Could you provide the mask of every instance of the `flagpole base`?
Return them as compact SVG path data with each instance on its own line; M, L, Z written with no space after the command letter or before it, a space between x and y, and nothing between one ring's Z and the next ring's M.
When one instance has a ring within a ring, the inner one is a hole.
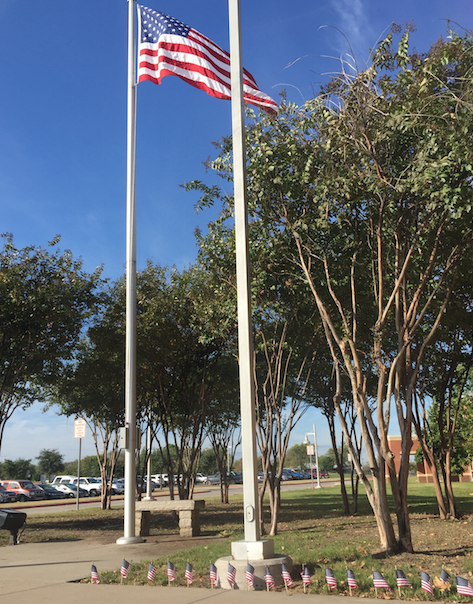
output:
M116 544L123 545L128 545L142 543L146 541L141 537L139 536L134 536L132 537L121 537L116 540Z
M235 589L247 591L256 591L266 590L266 583L264 578L266 566L270 569L272 575L276 586L285 585L281 575L281 566L283 562L290 573L294 564L289 556L274 554L272 558L252 560L250 559L236 559L232 556L223 557L214 562L217 569L218 586L223 589ZM253 587L250 587L246 576L246 571L248 562L254 567L254 576ZM229 563L236 569L235 582L233 586L227 581L227 572Z

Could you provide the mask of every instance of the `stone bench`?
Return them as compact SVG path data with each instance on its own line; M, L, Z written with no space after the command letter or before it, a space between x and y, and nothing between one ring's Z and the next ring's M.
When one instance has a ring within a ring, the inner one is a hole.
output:
M205 506L205 500L176 500L164 501L152 500L150 501L140 501L135 503L135 534L142 536L149 536L150 526L150 516L151 512L157 512L176 511L179 515L180 537L192 537L200 535L200 530L199 513Z

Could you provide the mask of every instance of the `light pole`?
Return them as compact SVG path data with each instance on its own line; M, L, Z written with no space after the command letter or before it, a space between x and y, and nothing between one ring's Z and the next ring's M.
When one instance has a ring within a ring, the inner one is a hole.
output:
M307 433L305 434L305 438L303 444L308 445L310 444L308 438L308 436L313 436L314 438L315 466L316 464L317 478L317 487L315 488L321 488L320 481L319 471L318 454L317 439L316 434L315 423L313 426L313 432L311 433ZM312 475L312 467L311 469L311 477ZM310 462L311 464L311 460L310 458Z

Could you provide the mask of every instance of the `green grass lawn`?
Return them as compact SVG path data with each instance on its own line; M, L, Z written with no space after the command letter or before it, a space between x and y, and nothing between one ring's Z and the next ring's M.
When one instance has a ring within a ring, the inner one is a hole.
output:
M362 489L359 497L358 514L354 516L342 516L340 487L286 491L283 495L278 536L273 537L275 552L289 555L294 563L294 585L290 590L302 591L300 572L302 565L307 565L313 578L308 593L328 593L325 577L325 567L332 568L339 587L332 593L347 594L346 568L353 570L358 584L356 595L376 597L372 577L373 570L380 570L392 588L392 592L378 591L378 597L399 598L394 572L397 568L403 570L412 584L414 589L403 588L401 599L424 600L454 599L458 601L469 601L467 597L458 597L454 584L454 577L458 574L473 582L473 483L459 483L454 485L460 520L439 521L433 485L419 484L413 481L410 487L409 504L415 553L386 557L380 550L375 520ZM146 584L148 566L150 561L158 568L154 584L167 585L166 568L168 558L176 566L176 584L185 585L184 572L187 561L192 563L194 570L194 585L210 587L208 572L210 563L231 553L231 542L243 538L243 514L241 497L232 497L229 505L222 505L218 499L207 500L205 511L201 513L202 535L215 538L205 546L178 550L167 556L131 565L126 584ZM104 512L100 510L74 511L52 516L30 517L29 531L31 540L75 538L87 531L115 537L114 531L119 530L122 522L122 510L118 509ZM178 529L170 514L152 514L151 539L159 540L163 535L178 534ZM428 572L437 587L433 597L420 588L420 570ZM449 572L453 580L452 590L442 593L438 578L443 567ZM120 582L119 568L112 572L100 572L102 584Z

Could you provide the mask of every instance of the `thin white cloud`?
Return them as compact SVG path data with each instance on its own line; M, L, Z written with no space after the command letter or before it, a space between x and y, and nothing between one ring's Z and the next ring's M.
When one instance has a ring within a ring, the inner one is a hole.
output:
M372 44L372 30L367 9L363 0L332 0L332 6L338 15L337 26L341 33L333 37L333 43L340 54L345 59L353 54L358 62L362 61L363 65L366 60L369 48Z

